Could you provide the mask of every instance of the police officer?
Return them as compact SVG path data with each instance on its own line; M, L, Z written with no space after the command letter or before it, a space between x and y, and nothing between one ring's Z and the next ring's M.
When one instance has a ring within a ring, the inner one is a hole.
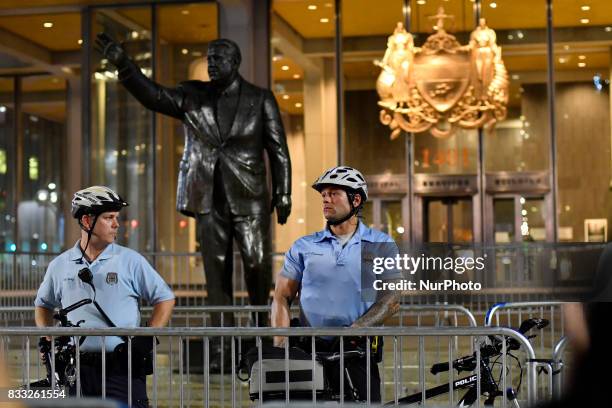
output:
M323 230L301 238L295 242L286 254L283 269L277 277L272 310L272 327L288 327L290 323L289 306L299 292L301 316L301 325L316 327L366 327L379 325L399 308L400 292L386 292L371 301L363 297L361 270L361 253L362 245L382 243L384 248L391 249L389 256L395 256L397 248L392 239L385 233L369 228L359 221L358 214L368 197L366 180L358 170L344 165L327 170L312 186L322 196L323 212L328 224ZM353 391L346 398L364 401L367 397L367 362L364 358L357 361L345 361L345 367L348 373L344 379L346 392ZM380 401L380 380L376 361L371 363L371 402ZM339 370L336 366L326 369L326 377L331 380L333 391L339 391ZM337 339L320 339L317 351L337 351ZM277 336L274 340L275 346L282 346L287 339ZM385 278L400 278L394 273Z
M61 254L50 263L35 300L35 322L38 327L53 326L53 309L71 305L83 299L95 299L101 311L92 304L87 304L69 313L67 318L72 322L84 321L81 327L98 328L114 326L125 328L140 326L139 301L143 299L154 307L148 325L152 327L164 327L168 323L175 302L173 293L163 279L139 253L115 243L119 226L119 211L128 204L120 196L108 187L92 186L75 193L72 202L72 214L81 227L81 237L74 247ZM100 396L102 380L102 337L86 337L80 348L81 394L87 396ZM128 381L127 364L123 364L118 355L125 339L117 337L107 337L104 342L107 353L106 378L106 397L128 403ZM132 371L132 406L141 407L149 406L146 391L146 378L141 367L135 366ZM79 278L79 273L86 267L91 271L93 287Z

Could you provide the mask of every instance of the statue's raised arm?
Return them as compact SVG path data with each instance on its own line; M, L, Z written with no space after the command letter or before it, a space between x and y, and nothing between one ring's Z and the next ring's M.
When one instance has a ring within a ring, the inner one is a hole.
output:
M103 32L96 35L95 47L111 64L117 68L120 81L131 94L148 109L180 119L184 117L184 111L183 107L184 95L180 88L168 88L160 85L145 76L138 65L131 60L122 46L108 35Z

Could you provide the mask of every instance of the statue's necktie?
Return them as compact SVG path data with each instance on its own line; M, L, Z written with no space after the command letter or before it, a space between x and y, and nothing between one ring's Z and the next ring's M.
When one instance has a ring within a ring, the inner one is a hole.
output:
M223 139L226 139L229 135L237 110L239 98L239 89L235 89L233 90L228 90L223 92L218 95L216 103L216 119L220 134Z

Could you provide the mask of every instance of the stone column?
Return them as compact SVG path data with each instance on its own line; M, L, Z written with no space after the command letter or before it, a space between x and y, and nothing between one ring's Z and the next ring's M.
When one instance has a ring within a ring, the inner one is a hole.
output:
M76 240L80 238L80 230L73 221L71 213L71 202L73 193L78 190L84 187L83 171L86 165L83 161L82 142L82 106L81 77L71 77L67 79L66 107L67 108L65 157L62 164L64 177L63 182L61 199L65 222L64 247L68 248L73 246Z

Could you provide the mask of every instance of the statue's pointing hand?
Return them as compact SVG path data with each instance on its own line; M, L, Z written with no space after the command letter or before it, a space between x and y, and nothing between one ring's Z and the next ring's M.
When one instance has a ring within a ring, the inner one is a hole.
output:
M113 40L110 36L103 32L96 35L95 47L109 62L115 66L119 66L127 57L126 53L120 44Z

